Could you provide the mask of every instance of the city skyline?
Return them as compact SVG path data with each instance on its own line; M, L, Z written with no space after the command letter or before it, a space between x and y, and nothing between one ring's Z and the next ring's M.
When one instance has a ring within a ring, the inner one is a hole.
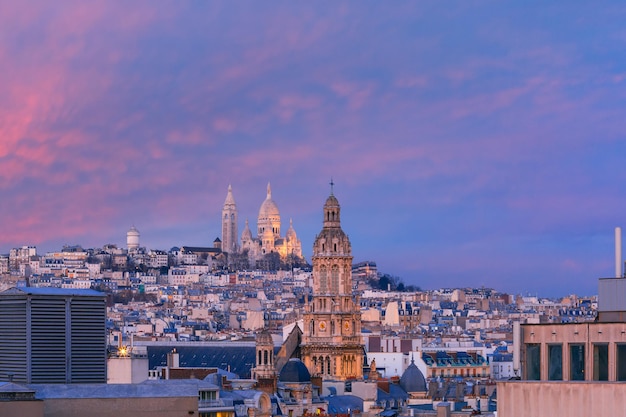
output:
M65 244L98 247L111 242L124 247L126 231L134 224L141 233L141 245L161 249L182 245L209 246L221 233L220 213L230 183L239 209L239 231L247 218L253 226L269 181L286 231L291 217L309 263L313 242L322 225L322 205L329 193L331 177L342 209L342 227L351 239L354 261L376 260L379 270L423 288L487 286L512 293L537 293L544 296L597 294L597 278L614 275L613 228L626 225L626 205L620 185L626 178L621 155L625 155L626 62L621 56L626 36L623 26L626 7L617 1L599 6L582 2L505 4L494 1L446 4L401 2L390 5L376 2L320 3L265 2L237 5L224 2L167 4L98 2L91 4L70 1L61 3L32 2L0 5L0 72L5 82L0 104L0 254L23 245L36 245L41 252L59 249Z

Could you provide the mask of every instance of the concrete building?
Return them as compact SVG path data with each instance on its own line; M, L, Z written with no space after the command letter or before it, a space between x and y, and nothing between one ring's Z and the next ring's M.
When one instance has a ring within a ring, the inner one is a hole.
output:
M521 381L498 382L498 415L505 417L527 416L546 417L565 415L572 417L593 415L612 416L624 415L626 407L626 356L626 278L599 279L599 296L598 321L566 324L537 324L515 325L514 367L521 370Z
M105 321L106 317L105 294L91 290L48 288L27 288L13 288L0 293L0 381L12 380L19 383L106 383L106 332Z
M143 347L126 346L122 344L121 334L118 334L119 342L117 351L109 356L107 363L107 383L112 384L123 384L140 383L146 381L149 376L149 361L147 355L147 349Z
M10 382L0 382L0 416L40 417L44 416L44 405L43 401L35 397L35 390L29 388L21 385Z
M36 417L82 417L86 415L93 417L135 417L139 416L186 417L199 415L199 397L201 381L163 381L137 384L35 384L24 386L11 383L0 383L0 415L5 416Z
M9 255L9 267L11 271L19 271L19 266L28 264L31 256L37 256L36 246L23 246L20 248L11 248Z

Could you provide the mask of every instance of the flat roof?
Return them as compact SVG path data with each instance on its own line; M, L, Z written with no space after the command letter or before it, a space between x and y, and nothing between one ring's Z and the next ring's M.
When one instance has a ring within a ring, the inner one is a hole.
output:
M198 397L199 389L199 380L163 380L158 382L152 381L149 383L127 384L29 384L28 387L36 392L35 398L40 399L51 399L68 398L80 399L103 398L146 398L177 397Z
M7 295L36 295L59 296L78 296L101 297L106 297L105 293L94 290L88 289L57 288L57 287L14 287L0 293L0 296Z

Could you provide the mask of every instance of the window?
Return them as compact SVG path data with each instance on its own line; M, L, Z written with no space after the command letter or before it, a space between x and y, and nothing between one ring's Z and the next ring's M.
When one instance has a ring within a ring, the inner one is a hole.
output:
M563 380L562 363L562 345L558 344L548 345L548 380Z
M580 344L573 344L569 346L570 362L570 380L575 381L581 381L585 379L585 352L584 345Z
M617 381L626 381L626 344L616 344L617 356Z
M600 381L608 381L608 345L604 344L598 344L593 346L593 380Z
M527 373L526 378L529 380L540 380L541 363L540 358L541 358L540 351L540 344L526 344L526 363Z
M331 269L331 284L330 282L331 291L335 294L339 293L339 269L337 265L333 265Z

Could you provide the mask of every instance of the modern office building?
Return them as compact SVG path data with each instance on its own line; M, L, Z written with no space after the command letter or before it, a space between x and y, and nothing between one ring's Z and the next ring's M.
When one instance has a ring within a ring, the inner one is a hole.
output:
M104 294L93 290L24 287L10 289L0 293L0 381L13 381L19 383L106 383L106 303Z
M505 417L529 416L542 417L565 415L572 417L594 415L610 416L623 415L626 408L626 335L626 300L624 296L626 288L626 278L607 278L599 280L599 297L598 318L596 322L561 324L526 324L516 327L520 329L515 331L516 345L521 365L514 363L515 368L521 368L521 380L498 382L498 414Z

